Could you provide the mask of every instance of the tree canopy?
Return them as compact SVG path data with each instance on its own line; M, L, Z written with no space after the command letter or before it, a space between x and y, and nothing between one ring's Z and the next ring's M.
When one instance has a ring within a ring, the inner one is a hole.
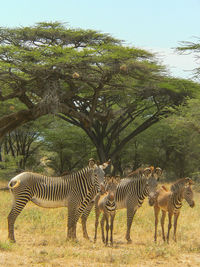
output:
M196 42L192 42L186 41L180 43L182 44L175 49L180 53L183 54L193 53L195 55L196 61L199 65L200 61L200 38L198 38L200 37L196 38ZM194 71L195 77L199 79L200 77L200 67L197 67Z
M114 158L119 154L124 146L134 137L164 117L168 116L171 111L169 107L177 106L183 102L186 96L190 97L199 89L199 85L190 81L168 77L163 66L158 64L154 55L146 50L124 45L122 41L116 39L107 34L103 34L92 30L72 29L60 23L54 23L39 23L32 27L12 28L14 29L0 28L0 102L10 105L9 109L0 119L0 137L29 121L33 120L50 113L55 115L85 131L95 146L100 160L104 160L109 157Z

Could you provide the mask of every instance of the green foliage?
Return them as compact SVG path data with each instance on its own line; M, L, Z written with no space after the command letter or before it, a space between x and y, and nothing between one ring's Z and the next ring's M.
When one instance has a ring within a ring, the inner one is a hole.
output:
M56 119L58 120L52 120L50 125L49 125L48 129L44 129L41 134L44 139L44 149L49 152L44 153L45 160L47 165L48 166L55 170L56 174L61 174L66 171L78 170L84 166L88 165L88 159L92 157L96 157L94 148L92 144L85 133L81 129L71 125L67 123L62 120Z
M126 46L120 41L107 34L103 34L92 30L73 29L58 22L50 22L48 23L38 23L32 27L12 28L0 28L0 73L1 77L0 84L1 89L0 96L0 116L0 138L28 121L35 120L47 114L55 114L54 121L49 125L41 121L44 129L40 129L40 124L36 127L39 134L39 139L33 142L32 146L34 150L40 141L45 143L45 147L40 148L36 153L29 157L27 162L28 166L40 165L38 158L45 157L50 160L48 164L58 173L76 168L86 164L89 157L97 154L101 162L111 157L115 163L115 167L120 169L120 157L124 152L123 165L131 161L125 156L126 147L133 139L133 149L140 150L139 154L130 152L135 167L142 163L157 161L146 157L147 152L151 155L153 148L145 151L145 142L153 146L153 142L160 142L157 146L162 148L165 139L172 140L160 130L161 138L156 134L157 128L149 132L153 137L157 135L157 140L153 139L148 141L145 134L140 137L142 133L160 120L167 117L189 98L197 97L199 89L199 84L186 80L168 77L165 72L165 67L158 64L155 55L145 50L134 47ZM168 134L173 136L172 147L178 138L167 129ZM161 150L163 155L168 148L165 144ZM182 151L181 144L179 144L178 152ZM57 121L58 117L63 119L63 122ZM186 140L186 135L181 137L181 140ZM164 155L161 162L164 167Z
M129 173L133 169L135 169L142 165L147 165L160 166L165 172L165 179L171 180L186 176L193 177L196 181L199 180L199 165L200 149L199 142L200 144L199 105L199 98L194 99L188 99L184 104L177 107L172 110L173 115L157 123L129 142L129 145L124 148L121 154L121 162L123 170L129 169Z
M182 54L184 54L193 53L196 58L196 61L199 65L200 53L200 39L198 36L196 39L196 42L191 42L185 41L180 44L182 45L178 47L177 46L176 51ZM198 68L195 68L194 72L195 76L195 78L199 79L200 77L200 67L196 67Z
M0 241L0 250L1 252L6 251L12 251L13 244L12 244L8 241L4 242Z

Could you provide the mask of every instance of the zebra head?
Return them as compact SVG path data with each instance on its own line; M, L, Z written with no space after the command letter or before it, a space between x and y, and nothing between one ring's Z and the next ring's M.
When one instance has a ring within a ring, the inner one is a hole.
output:
M184 178L185 182L183 193L183 197L187 202L192 209L195 205L195 203L193 199L194 196L193 191L191 187L191 186L194 182L189 178Z
M187 177L185 178L180 179L171 186L171 191L175 194L176 194L182 199L184 198L186 200L190 207L194 207L195 203L193 199L193 192L191 186L193 183L193 181L191 180L192 179Z
M108 196L109 200L114 201L117 188L117 187L120 182L121 181L120 176L106 176L105 179L106 187L105 185L105 190L108 194Z
M148 189L149 205L152 206L153 206L157 197L157 187L159 179L162 174L162 169L158 167L157 168L151 167L145 169L151 169L151 172L148 170L149 173L147 183Z
M192 209L195 205L195 203L193 199L193 191L190 185L189 185L185 188L184 193L184 198L187 202Z
M110 161L108 161L106 162L101 165L93 164L93 161L91 165L89 161L89 166L93 171L92 180L97 192L100 192L101 191L101 187L104 183L104 178L105 174L104 169L107 168L110 163Z

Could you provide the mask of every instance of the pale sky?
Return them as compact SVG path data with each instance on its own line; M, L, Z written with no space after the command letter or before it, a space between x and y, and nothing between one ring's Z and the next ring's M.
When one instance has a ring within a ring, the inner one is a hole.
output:
M124 40L125 44L146 49L153 52L158 52L159 58L163 64L167 66L170 73L175 77L192 78L192 71L197 65L193 55L183 56L174 52L174 48L178 46L181 41L196 41L195 37L200 37L200 0L126 0L122 1L116 0L20 0L0 0L1 15L0 16L0 27L9 27L32 26L37 22L48 21L54 22L55 21L66 23L72 28L93 29L104 33L108 33L114 37L119 39Z

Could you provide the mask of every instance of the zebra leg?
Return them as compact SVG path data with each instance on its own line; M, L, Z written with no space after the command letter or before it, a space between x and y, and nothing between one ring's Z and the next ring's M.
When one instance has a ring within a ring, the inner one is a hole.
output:
M96 242L97 238L97 232L99 221L100 212L99 208L95 206L95 229L94 242Z
M68 210L68 226L67 235L67 239L76 239L76 228L77 222L80 216L79 215L77 210L76 205L74 205L71 203L69 203Z
M13 204L13 206L7 218L8 222L8 239L12 242L17 242L15 241L14 230L14 224L16 219L21 212L22 210L30 199L31 198L26 196L28 195L26 195L22 198L17 198Z
M154 206L154 210L155 222L155 229L154 238L154 242L158 241L157 240L157 229L158 221L158 217L160 210L161 209L157 206Z
M111 215L110 229L110 240L112 246L113 244L113 227L115 215L114 213L113 215Z
M105 215L103 214L101 221L101 228L102 238L102 242L105 243L105 238L104 231L104 227Z
M162 210L161 224L162 231L162 235L163 241L165 241L165 237L164 224L166 215L166 211L164 211Z
M126 239L128 244L132 243L132 241L130 237L130 231L134 215L135 215L136 211L136 210L128 208L127 209L127 226Z
M81 216L81 220L82 226L83 236L85 239L89 239L89 236L87 232L87 227L86 225L88 217L94 205L94 202L90 202L87 206L83 212Z
M167 241L169 243L170 230L172 226L172 222L171 224L173 213L169 212L168 213L168 217L169 221L168 224L168 228Z
M174 214L174 241L176 242L177 241L176 236L177 224L178 218L180 214L180 212L176 212L178 213Z
M106 222L106 246L108 245L108 241L109 227L110 229L109 224L109 216L105 216Z

